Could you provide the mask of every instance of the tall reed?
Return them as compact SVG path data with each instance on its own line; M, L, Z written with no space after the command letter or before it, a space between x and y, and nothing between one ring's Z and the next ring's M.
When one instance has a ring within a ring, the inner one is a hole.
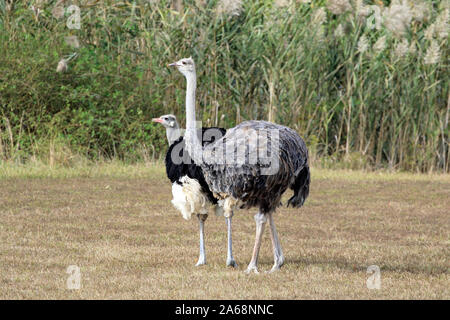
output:
M108 157L142 159L147 156L138 151L151 149L160 154L167 147L161 129L152 125L149 118L165 113L175 113L183 123L183 81L164 66L168 62L191 54L197 62L199 82L198 95L199 113L204 123L229 127L248 119L266 119L293 127L306 139L316 164L352 167L397 169L423 172L438 171L449 172L449 142L448 121L450 110L448 55L448 5L431 6L428 1L394 1L390 3L340 0L318 1L276 1L268 0L246 1L71 1L81 9L81 29L69 30L66 24L68 16L55 18L55 5L68 6L68 1L33 1L8 7L6 0L0 0L0 158L18 157L24 161L45 142L56 138L74 152L91 158ZM64 72L55 73L58 61L77 53ZM77 37L78 47L67 41L67 37ZM10 124L12 139L7 129Z

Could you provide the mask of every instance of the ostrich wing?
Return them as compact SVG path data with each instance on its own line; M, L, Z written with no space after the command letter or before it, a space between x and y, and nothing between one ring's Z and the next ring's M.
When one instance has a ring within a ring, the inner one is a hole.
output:
M246 121L233 128L229 129L224 137L204 147L202 169L207 183L210 189L216 196L221 197L231 196L242 201L245 207L260 206L263 211L273 211L279 203L281 196L288 187L292 185L297 175L307 164L308 155L306 145L297 132L287 127L264 121Z

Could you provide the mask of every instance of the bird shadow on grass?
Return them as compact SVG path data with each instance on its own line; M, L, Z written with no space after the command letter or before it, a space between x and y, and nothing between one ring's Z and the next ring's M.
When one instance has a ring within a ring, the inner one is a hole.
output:
M313 266L329 268L336 268L353 272L366 272L368 267L375 264L379 266L381 271L401 273L406 272L416 274L435 275L446 274L450 273L448 267L444 265L439 265L431 264L427 265L422 262L418 262L417 264L413 264L409 263L404 265L400 265L393 263L373 263L350 260L343 257L321 258L311 256L307 257L303 257L287 258L285 261L285 265L293 265L301 269L308 266Z

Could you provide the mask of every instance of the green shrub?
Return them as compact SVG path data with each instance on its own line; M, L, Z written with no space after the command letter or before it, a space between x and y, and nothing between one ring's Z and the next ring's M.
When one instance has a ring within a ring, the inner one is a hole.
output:
M57 20L52 13L57 1L41 1L39 17L29 8L30 3L18 3L8 11L5 0L0 0L0 159L23 162L32 157L49 158L42 148L56 140L72 153L89 159L118 158L127 161L137 161L162 154L167 148L163 128L151 123L151 118L166 113L175 113L184 124L184 78L166 67L167 63L191 54L197 63L198 84L197 95L198 114L204 124L228 127L247 119L267 119L295 128L312 147L314 161L326 163L343 161L344 166L400 169L415 171L449 170L448 123L450 108L448 86L448 36L441 24L448 26L448 7L424 4L422 18L411 6L406 30L397 30L387 15L379 29L370 27L373 15L362 17L352 1L353 9L335 15L332 7L324 8L326 1L314 1L310 4L294 1L288 6L279 6L283 1L262 0L245 2L239 14L220 13L216 1L184 1L179 13L168 1L98 1L96 5L87 5L85 1L73 1L81 7L81 30L71 30L66 27L67 15ZM66 72L55 72L59 60L74 54ZM81 48L73 48L64 41L67 36L77 36Z

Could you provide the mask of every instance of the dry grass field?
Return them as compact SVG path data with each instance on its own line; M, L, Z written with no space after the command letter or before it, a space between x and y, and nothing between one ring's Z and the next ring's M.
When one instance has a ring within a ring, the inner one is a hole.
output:
M387 174L313 169L310 197L302 209L281 209L275 217L287 262L280 272L272 274L247 274L243 272L250 259L254 238L253 212L240 210L234 216L234 254L239 265L237 270L225 268L226 248L225 219L211 215L206 222L206 245L208 265L198 268L194 266L198 257L198 235L197 220L185 221L171 205L171 188L161 166L105 166L97 168L78 169L18 168L0 167L0 299L316 299L450 299L450 278L449 267L450 175ZM272 250L267 227L260 257L260 271L269 270L272 264ZM68 290L66 286L68 265L78 265L81 271L81 290ZM381 286L379 290L366 288L367 268L377 264L381 270Z

